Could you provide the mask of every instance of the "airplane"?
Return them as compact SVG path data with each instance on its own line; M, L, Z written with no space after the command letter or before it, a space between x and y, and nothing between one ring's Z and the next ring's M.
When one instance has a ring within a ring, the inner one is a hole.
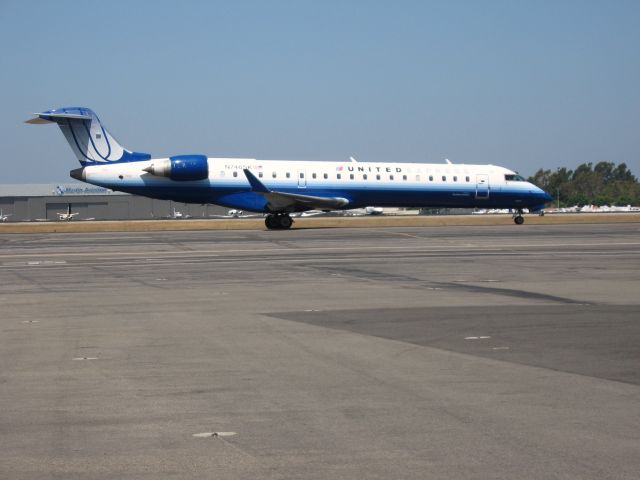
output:
M58 217L58 220L63 221L72 221L75 216L79 215L78 211L75 213L71 213L71 204L68 204L67 208L67 212L59 212L57 213Z
M168 218L175 219L187 219L191 218L191 215L187 214L183 214L182 212L178 211L177 211L174 206L172 213L168 216Z
M12 214L3 214L3 212L1 208L0 211L0 222L6 222L10 216L14 215Z
M367 207L355 209L349 209L343 213L347 216L353 216L376 215L383 215L384 211L382 207L367 206Z
M227 218L253 218L258 217L263 215L259 214L246 214L243 210L229 209L226 215L209 215L209 217L222 219Z
M318 210L308 210L306 211L300 212L296 212L289 214L293 217L309 217L313 216L324 215L328 213L329 212Z
M367 206L366 208L365 206L365 214L368 215L382 215L384 212L382 207Z
M503 167L491 165L408 163L346 161L292 161L237 158L210 158L201 154L174 155L168 158L154 158L149 154L126 149L111 135L91 109L84 107L67 107L36 113L26 124L57 123L82 166L69 172L72 178L109 189L153 198L200 204L212 203L238 210L257 212L265 215L265 224L268 229L289 229L293 222L291 214L313 210L329 211L362 208L372 205L390 207L505 208L514 210L513 219L516 224L524 224L523 209L539 212L552 197L513 171Z

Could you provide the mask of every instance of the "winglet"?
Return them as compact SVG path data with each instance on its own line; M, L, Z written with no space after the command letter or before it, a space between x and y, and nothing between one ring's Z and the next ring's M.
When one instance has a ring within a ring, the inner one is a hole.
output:
M252 191L257 192L264 193L268 193L271 191L248 169L243 169L244 173L252 188Z

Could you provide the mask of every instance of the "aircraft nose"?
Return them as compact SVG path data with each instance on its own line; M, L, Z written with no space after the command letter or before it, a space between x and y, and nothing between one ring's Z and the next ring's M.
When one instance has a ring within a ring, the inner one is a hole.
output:
M545 202L551 202L553 199L553 197L548 193L543 191L543 197Z

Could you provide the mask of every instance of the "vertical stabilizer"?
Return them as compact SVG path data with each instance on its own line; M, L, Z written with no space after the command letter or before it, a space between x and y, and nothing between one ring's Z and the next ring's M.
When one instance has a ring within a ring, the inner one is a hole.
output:
M37 117L26 122L31 124L52 123L57 123L81 164L91 164L109 162L123 162L145 160L150 159L150 155L145 153L132 152L124 148L106 129L101 123L97 115L91 109L84 107L66 107L34 114Z

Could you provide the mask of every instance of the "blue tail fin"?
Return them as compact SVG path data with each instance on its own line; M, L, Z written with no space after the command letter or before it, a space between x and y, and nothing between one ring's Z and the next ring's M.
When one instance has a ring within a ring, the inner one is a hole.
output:
M36 124L53 122L57 123L75 154L82 165L109 162L127 162L151 159L150 154L130 151L119 144L101 123L97 115L91 109L83 107L67 107L35 114L37 117L26 122Z

